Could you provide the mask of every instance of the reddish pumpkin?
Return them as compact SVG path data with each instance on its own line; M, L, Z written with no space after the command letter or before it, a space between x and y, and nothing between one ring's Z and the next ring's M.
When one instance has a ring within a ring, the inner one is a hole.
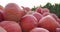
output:
M33 16L35 16L38 21L39 23L39 20L44 16L40 14L41 13L35 12L34 11Z
M56 15L53 13L49 14L58 22L59 22L60 25L60 20L57 15Z
M4 21L0 23L0 26L4 28L7 32L22 32L21 28L19 24L13 21Z
M25 12L28 12L32 10L28 7L25 7L21 6Z
M59 24L52 16L49 15L44 17L39 21L39 27L45 28L46 29L50 31L51 32L55 32L55 29L58 27L60 27Z
M44 15L42 16L46 16L51 14L47 12L46 12L42 14Z
M51 15L50 14L50 12L48 8L44 8L43 11L43 16Z
M25 12L19 8L17 4L13 3L10 3L6 5L4 11L3 15L4 13L4 19L10 21L18 21L22 18L21 17L25 15Z
M36 13L37 12L41 14L43 13L43 9L39 7L36 9Z
M53 13L49 14L56 20L59 19L57 15Z
M21 22L21 26L24 32L28 32L32 29L36 27L37 27L37 20L34 16L30 15L24 15L26 16L22 17Z
M47 12L50 13L49 9L48 8L44 8L43 11L43 13Z

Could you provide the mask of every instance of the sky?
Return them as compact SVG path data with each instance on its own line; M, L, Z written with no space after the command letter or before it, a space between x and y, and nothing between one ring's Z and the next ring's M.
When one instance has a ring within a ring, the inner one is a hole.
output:
M58 3L59 5L60 1L60 0L0 0L0 6L1 4L4 8L8 3L15 3L19 5L19 7L22 6L32 8L32 7L42 5L42 6L46 5L47 2L53 3L51 4Z

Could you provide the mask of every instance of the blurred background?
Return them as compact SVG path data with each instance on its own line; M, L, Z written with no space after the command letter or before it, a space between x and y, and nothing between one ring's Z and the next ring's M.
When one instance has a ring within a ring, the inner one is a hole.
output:
M34 11L37 7L45 8L48 8L49 9L51 13L55 13L60 19L60 0L0 0L0 6L1 4L4 8L8 3L15 3L19 5L20 6L21 6L32 8L30 9Z

